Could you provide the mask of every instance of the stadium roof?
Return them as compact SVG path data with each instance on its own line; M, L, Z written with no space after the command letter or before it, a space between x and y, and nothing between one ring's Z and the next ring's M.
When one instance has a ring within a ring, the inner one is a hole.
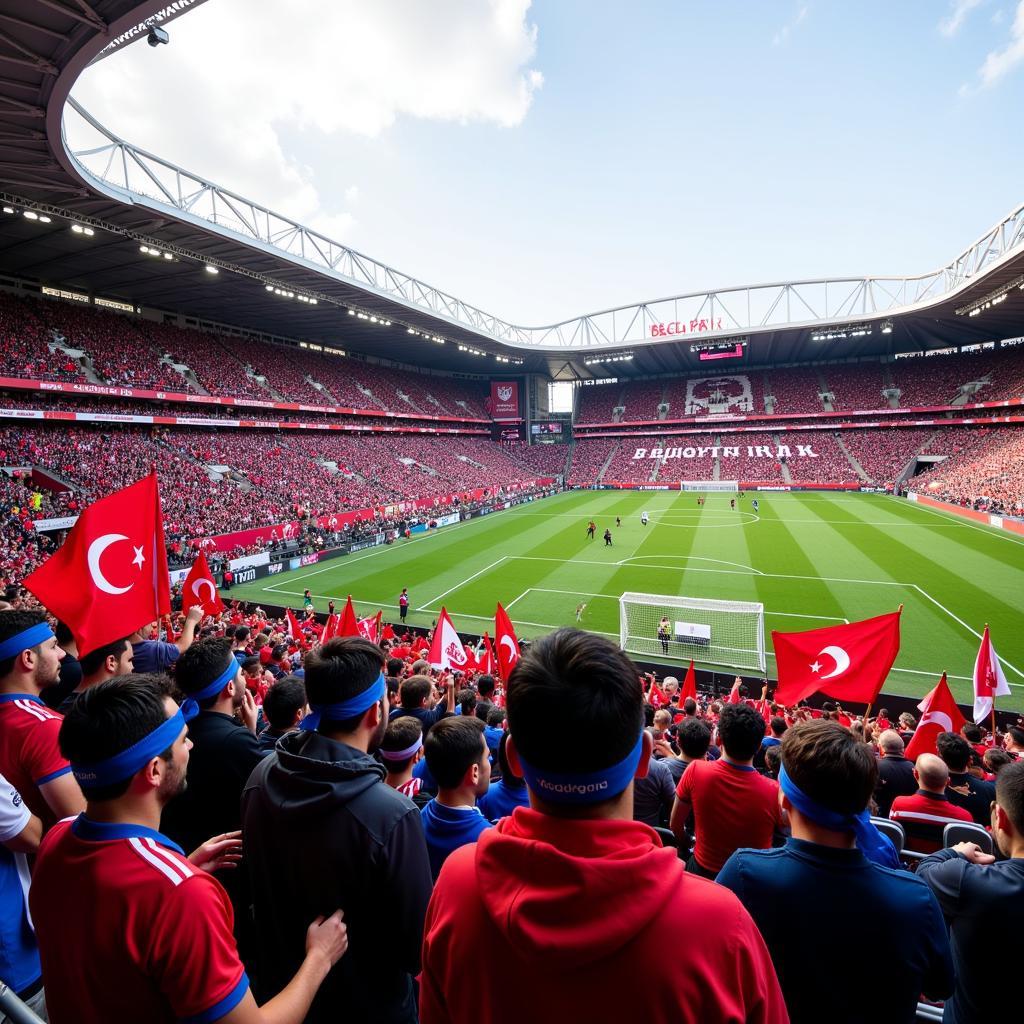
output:
M640 375L694 369L701 365L691 345L748 338L746 363L762 364L873 356L1024 335L1024 206L1014 211L943 268L910 278L857 277L734 287L635 304L540 328L518 327L323 236L116 137L67 98L86 65L145 35L149 22L166 24L203 0L11 0L0 15L0 191L8 213L0 216L0 273L121 301L428 367L491 375L537 371L564 378ZM75 152L65 147L64 118L74 130ZM91 228L93 234L71 231L72 224Z

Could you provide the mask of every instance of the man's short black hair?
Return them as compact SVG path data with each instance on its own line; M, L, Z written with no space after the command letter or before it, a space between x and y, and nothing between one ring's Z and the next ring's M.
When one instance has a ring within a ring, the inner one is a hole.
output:
M709 727L703 722L695 718L687 718L682 721L677 728L678 743L684 758L689 761L704 759L710 746L711 734Z
M361 637L336 637L307 654L304 662L306 691L310 705L323 705L343 702L362 693L370 687L383 670L385 658L380 647ZM321 718L320 731L352 732L358 727L366 712L338 721Z
M961 731L963 735L969 743L976 744L981 743L982 739L982 731L979 725L972 722L966 722Z
M486 745L481 743L485 724L475 717L460 716L442 719L431 727L424 741L425 756L429 770L436 780L440 789L451 789L458 786L471 766L482 762L487 756Z
M1016 746L1024 746L1024 729L1017 726L1010 726L1007 731L1008 734Z
M171 681L163 674L151 673L115 677L83 691L73 703L66 714L60 728L58 740L61 753L69 762L87 764L104 760L126 749L141 740L164 722L167 717L164 701L171 691ZM101 787L89 788L86 794L90 801L103 801L117 798L127 793L131 778ZM158 756L170 760L172 743Z
M936 749L939 756L946 764L952 772L961 773L967 771L971 756L971 747L967 740L961 735L950 732L941 732L936 739Z
M411 746L423 732L422 725L417 718L407 715L402 715L389 722L380 747L380 751L399 751L404 750ZM398 774L406 770L415 754L400 761L383 758L384 765L389 773Z
M475 712L477 701L476 691L468 687L458 691L457 696L457 703L460 705L463 716L475 716Z
M74 636L69 626L62 621L57 620L54 627L54 631L58 646L62 647L74 641Z
M787 724L784 718L780 717L773 717L770 722L771 731L774 737L779 738L787 731Z
M0 643L17 635L34 626L47 620L45 615L37 611L19 610L0 611ZM0 661L0 680L11 673L18 655L13 655ZM35 645L31 650L36 650L39 645Z
M403 681L400 690L401 707L406 710L413 710L421 707L424 700L429 696L433 689L433 682L427 675L413 675Z
M236 628L234 635L235 642L243 643L247 640L251 632L248 626L241 625Z
M722 707L718 725L719 735L726 754L735 760L746 761L752 758L760 746L765 733L764 720L757 711L745 704L727 704Z
M766 748L764 753L765 767L774 777L778 776L782 761L781 745L775 745Z
M688 716L695 716L698 708L697 703L692 697L687 697L683 702L682 709L683 713Z
M241 663L243 671L250 673L260 668L261 664L260 658L256 654L245 658Z
M551 771L584 773L606 768L623 760L632 751L644 726L643 697L635 664L614 644L598 635L563 627L537 640L518 661L508 680L506 712L515 747L529 764ZM588 737L586 743L575 744L566 740L566 730L571 727L576 735Z
M496 680L491 674L481 674L476 681L477 689L481 698L486 699L492 697L496 689Z
M227 667L230 659L239 665L231 651L231 643L225 638L209 638L192 643L179 657L175 663L174 675L179 689L188 696L200 691L213 682ZM219 693L199 701L200 708L209 709L219 699Z
M386 675L389 677L399 677L403 671L405 663L402 659L393 657L387 659L386 666Z
M487 712L487 716L485 722L486 726L494 728L502 726L505 720L506 716L504 709L492 705Z
M105 661L109 656L119 660L127 648L129 643L127 636L95 649L80 657L80 661L83 677L88 677L99 671Z
M859 814L866 808L876 785L878 774L876 759L869 745L858 740L850 730L835 722L824 719L798 723L786 732L781 744L783 766L795 785L812 799L830 809L843 814Z
M270 728L278 732L288 729L294 724L296 714L306 706L306 692L303 680L293 675L280 677L268 690L263 701L263 711Z
M1003 767L996 776L996 803L1006 811L1018 835L1024 836L1024 760L1019 760Z

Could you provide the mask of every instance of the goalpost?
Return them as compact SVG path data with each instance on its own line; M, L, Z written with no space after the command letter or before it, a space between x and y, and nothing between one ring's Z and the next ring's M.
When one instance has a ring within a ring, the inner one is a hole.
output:
M677 662L693 659L708 664L719 665L733 669L764 673L766 666L764 639L764 607L762 603L708 599L628 592L620 595L620 646L625 652L655 659L668 658ZM667 630L658 631L663 617L668 619Z

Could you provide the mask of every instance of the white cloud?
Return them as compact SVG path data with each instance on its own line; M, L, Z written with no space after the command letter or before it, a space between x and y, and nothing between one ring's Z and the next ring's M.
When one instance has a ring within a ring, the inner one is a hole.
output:
M991 87L1024 62L1024 0L1019 0L1010 33L1010 40L1004 47L989 52L978 72L977 88ZM966 84L960 88L960 96L968 95L976 89Z
M170 24L171 45L154 50L139 42L106 59L85 74L74 95L99 120L122 137L275 210L305 222L343 241L353 217L334 196L320 195L315 172L284 149L282 133L317 132L343 144L345 136L372 139L382 136L401 117L468 123L484 121L511 128L522 123L544 78L529 66L536 52L537 28L526 20L531 0L373 0L217 0ZM343 191L343 205L354 205L360 188L355 184Z
M803 22L809 11L809 5L803 5L798 10L793 19L777 31L774 35L772 41L772 46L778 46L787 42L793 31Z
M955 35L965 22L970 13L984 2L984 0L950 0L950 10L947 16L941 20L938 26L940 32L947 37L951 37Z

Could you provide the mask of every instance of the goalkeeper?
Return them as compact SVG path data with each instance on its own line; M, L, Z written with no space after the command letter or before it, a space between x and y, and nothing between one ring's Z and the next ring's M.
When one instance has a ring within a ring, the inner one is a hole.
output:
M661 644L662 650L665 655L669 655L669 641L671 637L670 619L666 616L662 616L657 628L657 637Z

